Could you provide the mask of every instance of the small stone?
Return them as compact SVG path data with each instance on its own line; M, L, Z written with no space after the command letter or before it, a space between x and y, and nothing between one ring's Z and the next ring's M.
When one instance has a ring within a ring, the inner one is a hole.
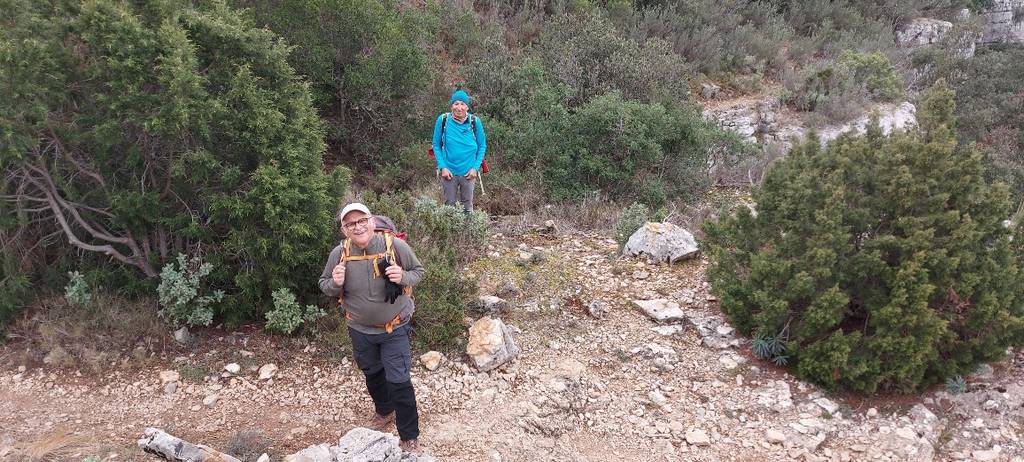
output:
M878 410L872 407L867 410L866 415L868 418L874 417L878 415Z
M710 444L710 438L704 430L698 429L691 429L686 432L685 437L688 444L699 446L706 446Z
M213 406L219 400L219 396L217 394L213 394L204 398L202 402L204 406Z
M970 453L975 461L984 462L992 461L997 460L1001 452L1001 448L999 445L995 445L992 449L986 450L975 450Z
M597 319L604 319L608 312L608 307L606 302L600 300L596 300L591 302L588 306L588 313L593 317Z
M270 458L268 454L267 453L263 453L256 461L257 462L270 462Z
M426 369L432 371L436 370L439 366L443 358L443 356L440 352L436 351L430 351L420 356L420 361Z
M774 429L770 429L766 431L765 436L766 440L770 443L781 444L786 441L786 435L782 432Z
M837 404L829 399L824 397L813 400L816 404L830 414L834 414L840 408Z
M177 371L169 370L164 370L159 373L159 377L162 384L166 384L172 382L176 382L180 380L180 375Z
M275 376L279 370L275 363L269 363L260 367L258 374L258 380L266 380L271 378Z
M179 343L184 344L190 342L192 338L187 327L184 326L174 332L173 335L175 340Z
M240 372L241 368L240 364L234 363L230 363L225 366L224 370L231 374L237 374Z
M169 382L164 385L163 390L164 394L171 395L175 393L177 389L177 382Z
M899 437L910 440L916 440L918 437L917 433L910 427L902 427L897 429L895 433Z
M655 299L653 300L633 300L633 304L643 311L644 313L652 319L659 322L669 322L683 320L684 314L678 303L664 299Z
M655 405L659 407L665 406L668 402L667 398L658 390L654 390L649 393L648 397L651 402Z

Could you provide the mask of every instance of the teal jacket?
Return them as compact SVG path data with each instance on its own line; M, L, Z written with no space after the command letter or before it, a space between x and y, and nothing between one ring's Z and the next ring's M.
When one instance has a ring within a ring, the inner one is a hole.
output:
M449 113L443 113L437 119L434 129L432 143L438 170L446 168L454 175L464 176L472 169L479 171L487 149L486 138L482 121L471 113L463 123L456 122ZM444 138L442 141L442 124L445 118ZM472 128L474 118L475 122L475 134Z

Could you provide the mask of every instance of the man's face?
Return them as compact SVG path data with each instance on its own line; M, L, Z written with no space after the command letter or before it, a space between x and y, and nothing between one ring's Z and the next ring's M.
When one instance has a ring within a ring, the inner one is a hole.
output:
M343 217L342 224L343 234L359 247L364 248L368 245L373 236L374 228L372 217L360 211L351 211Z
M465 102L461 101L455 101L451 107L451 112L453 116L459 119L462 119L466 117L468 112L468 107Z

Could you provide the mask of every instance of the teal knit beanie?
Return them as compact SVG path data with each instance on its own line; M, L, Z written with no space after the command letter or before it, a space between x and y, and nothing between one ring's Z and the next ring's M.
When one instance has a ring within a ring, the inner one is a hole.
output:
M470 104L470 96L463 90L459 89L454 91L450 99L449 104L453 104L457 101L463 101L468 107Z

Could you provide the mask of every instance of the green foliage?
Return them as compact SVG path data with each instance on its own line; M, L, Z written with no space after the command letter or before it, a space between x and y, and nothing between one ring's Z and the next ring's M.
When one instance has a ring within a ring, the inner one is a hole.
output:
M980 154L956 144L951 93L941 81L919 102L920 131L883 137L876 125L863 137L842 136L823 149L815 140L796 147L769 171L762 188L754 192L757 216L745 207L715 223L706 222L704 248L710 260L707 276L727 315L740 332L786 332L785 349L790 365L802 377L830 387L872 392L877 389L918 390L1001 357L1008 346L1024 344L1024 311L1021 307L1021 238L1019 230L1002 225L1012 210L1005 187L989 184L983 179Z
M786 53L779 44L796 40L795 33L772 3L754 1L724 2L712 0L678 0L666 2L662 5L638 6L631 28L634 36L656 37L664 40L697 71L711 75L727 72L740 72L781 66L786 58Z
M92 294L84 276L77 271L68 272L69 280L65 288L65 298L68 303L82 307L89 305L92 300Z
M274 308L266 313L266 323L265 328L270 331L290 335L304 323L312 322L327 314L315 305L299 306L294 295L289 289L283 288L273 292Z
M786 340L783 334L774 335L761 332L757 332L753 337L751 345L751 350L758 358L768 360L779 366L783 366L787 364L788 358L785 354L786 350Z
M686 76L691 74L683 59L663 40L651 39L642 42L620 35L606 17L596 12L582 15L562 15L552 18L539 40L537 57L543 62L546 74L553 81L564 84L570 89L569 102L572 106L582 104L598 96L617 90L626 99L646 102L655 101L684 101L688 99L688 85Z
M946 383L946 390L951 394L956 395L964 393L967 389L967 385L966 381L963 376L957 374L956 376L949 378Z
M28 303L32 294L31 287L27 275L18 269L13 258L5 253L0 259L0 331L6 326L8 321L24 306Z
M580 201L596 192L611 198L659 205L670 198L693 198L706 184L708 155L720 149L738 151L742 144L737 137L726 133L702 118L694 108L678 101L648 102L652 94L629 100L614 81L600 82L591 80L581 83L569 78L550 78L547 72L560 73L559 69L549 70L544 59L527 59L517 66L508 57L495 63L481 62L470 75L470 88L480 88L480 108L492 117L488 122L489 137L503 164L501 180L517 189L540 189L548 199ZM578 102L598 89L613 88L610 92Z
M623 248L631 236L649 220L650 212L648 208L644 204L638 203L633 203L625 210L615 226L615 236L619 249Z
M192 326L208 326L212 323L214 312L214 305L221 302L224 296L224 292L219 290L210 293L203 284L203 279L210 274L213 269L213 265L207 262L203 262L196 256L190 262L184 254L179 254L177 258L177 265L173 262L166 264L160 274L160 283L157 290L159 303L162 307L160 314L178 324L186 324Z
M195 383L202 383L207 375L208 375L212 372L208 368L202 365L193 363L188 363L179 366L176 370L183 381Z
M874 99L885 101L893 101L903 96L902 83L897 75L893 66L886 56L878 52L870 53L861 53L845 49L838 59L837 64L852 75L854 80L864 86Z
M871 101L893 101L902 96L902 85L892 65L886 57L879 53L862 53L846 50L835 62L821 62L807 66L784 79L785 90L782 99L797 110L811 112L820 112L828 118L837 121L846 120L858 114Z
M86 257L69 266L87 273L116 261L139 272L125 286L140 287L143 277L155 279L159 269L180 253L199 254L215 266L208 285L223 289L229 301L218 314L231 323L260 317L273 289L290 288L303 298L315 296L310 284L333 229L332 212L347 179L344 170L324 174L322 162L324 126L312 106L309 90L287 63L290 48L277 36L219 2L206 2L194 7L185 2L103 0L40 2L1 0L5 18L0 34L0 79L11 84L0 87L0 167L19 195L10 205L28 218L20 224L35 236L60 235L72 243L35 264L43 267L81 254L83 250L103 254L103 258ZM59 204L39 202L53 193Z
M433 42L427 32L430 25L424 12L403 8L395 0L231 0L235 5L247 7L259 25L265 25L285 38L293 47L288 59L293 68L310 82L313 103L325 117L328 124L328 143L345 155L332 160L363 169L376 169L393 161L390 152L422 136L418 130L427 116L425 88L432 78L427 55L427 44ZM468 10L470 20L473 10Z

